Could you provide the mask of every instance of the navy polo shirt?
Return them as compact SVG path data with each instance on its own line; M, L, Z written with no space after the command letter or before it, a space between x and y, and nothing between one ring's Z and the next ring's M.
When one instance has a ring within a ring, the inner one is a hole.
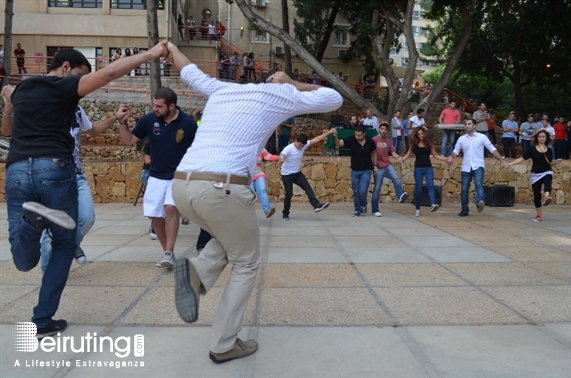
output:
M150 172L149 176L164 180L172 180L176 169L187 150L193 142L197 129L196 121L189 115L183 112L177 107L179 112L177 118L167 124L153 112L147 114L139 119L132 131L133 135L140 139L147 137L151 152L151 157Z

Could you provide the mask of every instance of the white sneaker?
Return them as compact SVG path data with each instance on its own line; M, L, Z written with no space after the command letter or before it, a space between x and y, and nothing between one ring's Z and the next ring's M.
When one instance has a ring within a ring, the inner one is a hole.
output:
M437 204L432 204L431 207L431 212L434 212L439 209L439 205Z
M157 240L158 238L156 234L153 229L149 229L149 235L151 240Z
M156 262L156 266L159 267L169 268L173 268L175 260L173 253L169 251L165 251L163 257Z
M415 213L415 217L419 217L420 215L420 210L416 210Z
M381 213L377 211L378 212L374 212L373 215L376 217L382 217L382 214Z

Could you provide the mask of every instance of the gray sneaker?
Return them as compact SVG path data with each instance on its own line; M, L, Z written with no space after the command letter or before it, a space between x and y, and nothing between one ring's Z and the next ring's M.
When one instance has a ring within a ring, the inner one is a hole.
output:
M477 205L477 210L478 212L482 212L484 210L485 206L485 202L481 200L480 200Z
M85 264L87 261L86 256L84 252L80 246L78 246L75 252L75 254L74 256L76 261L80 264Z
M75 221L66 213L64 211L51 209L42 205L42 204L35 202L23 202L22 208L24 209L23 216L29 224L38 229L42 230L51 227L53 224L69 230L75 229L76 225Z
M169 268L173 268L175 260L173 253L169 251L165 251L163 257L156 262L156 266L159 267Z

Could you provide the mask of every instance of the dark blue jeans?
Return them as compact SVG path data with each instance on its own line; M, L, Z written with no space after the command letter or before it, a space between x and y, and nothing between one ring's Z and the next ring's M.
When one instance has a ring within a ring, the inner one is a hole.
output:
M351 170L351 176L352 186L354 198L354 205L355 211L360 213L363 207L367 207L367 196L368 190L370 183L372 171L370 170L359 171Z
M484 201L485 195L483 184L484 174L485 171L483 167L481 167L475 170L471 169L470 172L461 171L461 204L463 213L469 213L469 194L470 184L473 177L474 180L476 195L476 204L480 201Z
M307 195L311 204L314 209L319 206L319 202L315 196L313 190L305 177L301 171L288 175L282 175L282 180L284 187L285 192L284 205L283 215L289 215L290 210L291 206L291 199L293 195L293 185L294 183L303 189Z
M422 191L423 183L423 177L426 182L426 184L430 201L431 204L435 204L434 177L434 172L432 167L416 167L414 170L415 187L414 192L414 200L415 208L419 211L421 204Z
M37 265L40 259L40 238L43 232L33 227L22 218L23 211L22 204L28 201L38 202L50 208L65 211L76 223L78 219L78 196L75 169L72 159L67 157L58 159L46 158L32 158L14 163L7 168L5 189L9 224L9 238L14 263L19 271L29 271ZM38 304L34 307L32 320L38 328L47 327L58 308L61 296L66 283L76 247L77 230L67 230L57 226L53 226L49 229L53 237L52 244L52 253L45 271L39 293Z
M396 192L397 200L399 200L401 196L404 192L401 182L393 166L389 165L385 168L379 169L378 171L374 176L374 187L372 197L372 212L374 213L379 211L379 205L380 193L383 182L385 176L392 180L395 191Z
M284 148L288 145L291 137L290 135L285 135L279 134L278 137L278 154L280 154Z
M522 139L521 144L522 142L522 147L523 155L524 157L526 153L529 149L531 145L531 140L528 140Z

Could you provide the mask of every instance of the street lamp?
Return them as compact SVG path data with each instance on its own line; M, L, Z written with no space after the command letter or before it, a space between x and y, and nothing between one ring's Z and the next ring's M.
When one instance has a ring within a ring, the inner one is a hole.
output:
M240 32L241 38L243 36L244 28L244 26L240 26Z

